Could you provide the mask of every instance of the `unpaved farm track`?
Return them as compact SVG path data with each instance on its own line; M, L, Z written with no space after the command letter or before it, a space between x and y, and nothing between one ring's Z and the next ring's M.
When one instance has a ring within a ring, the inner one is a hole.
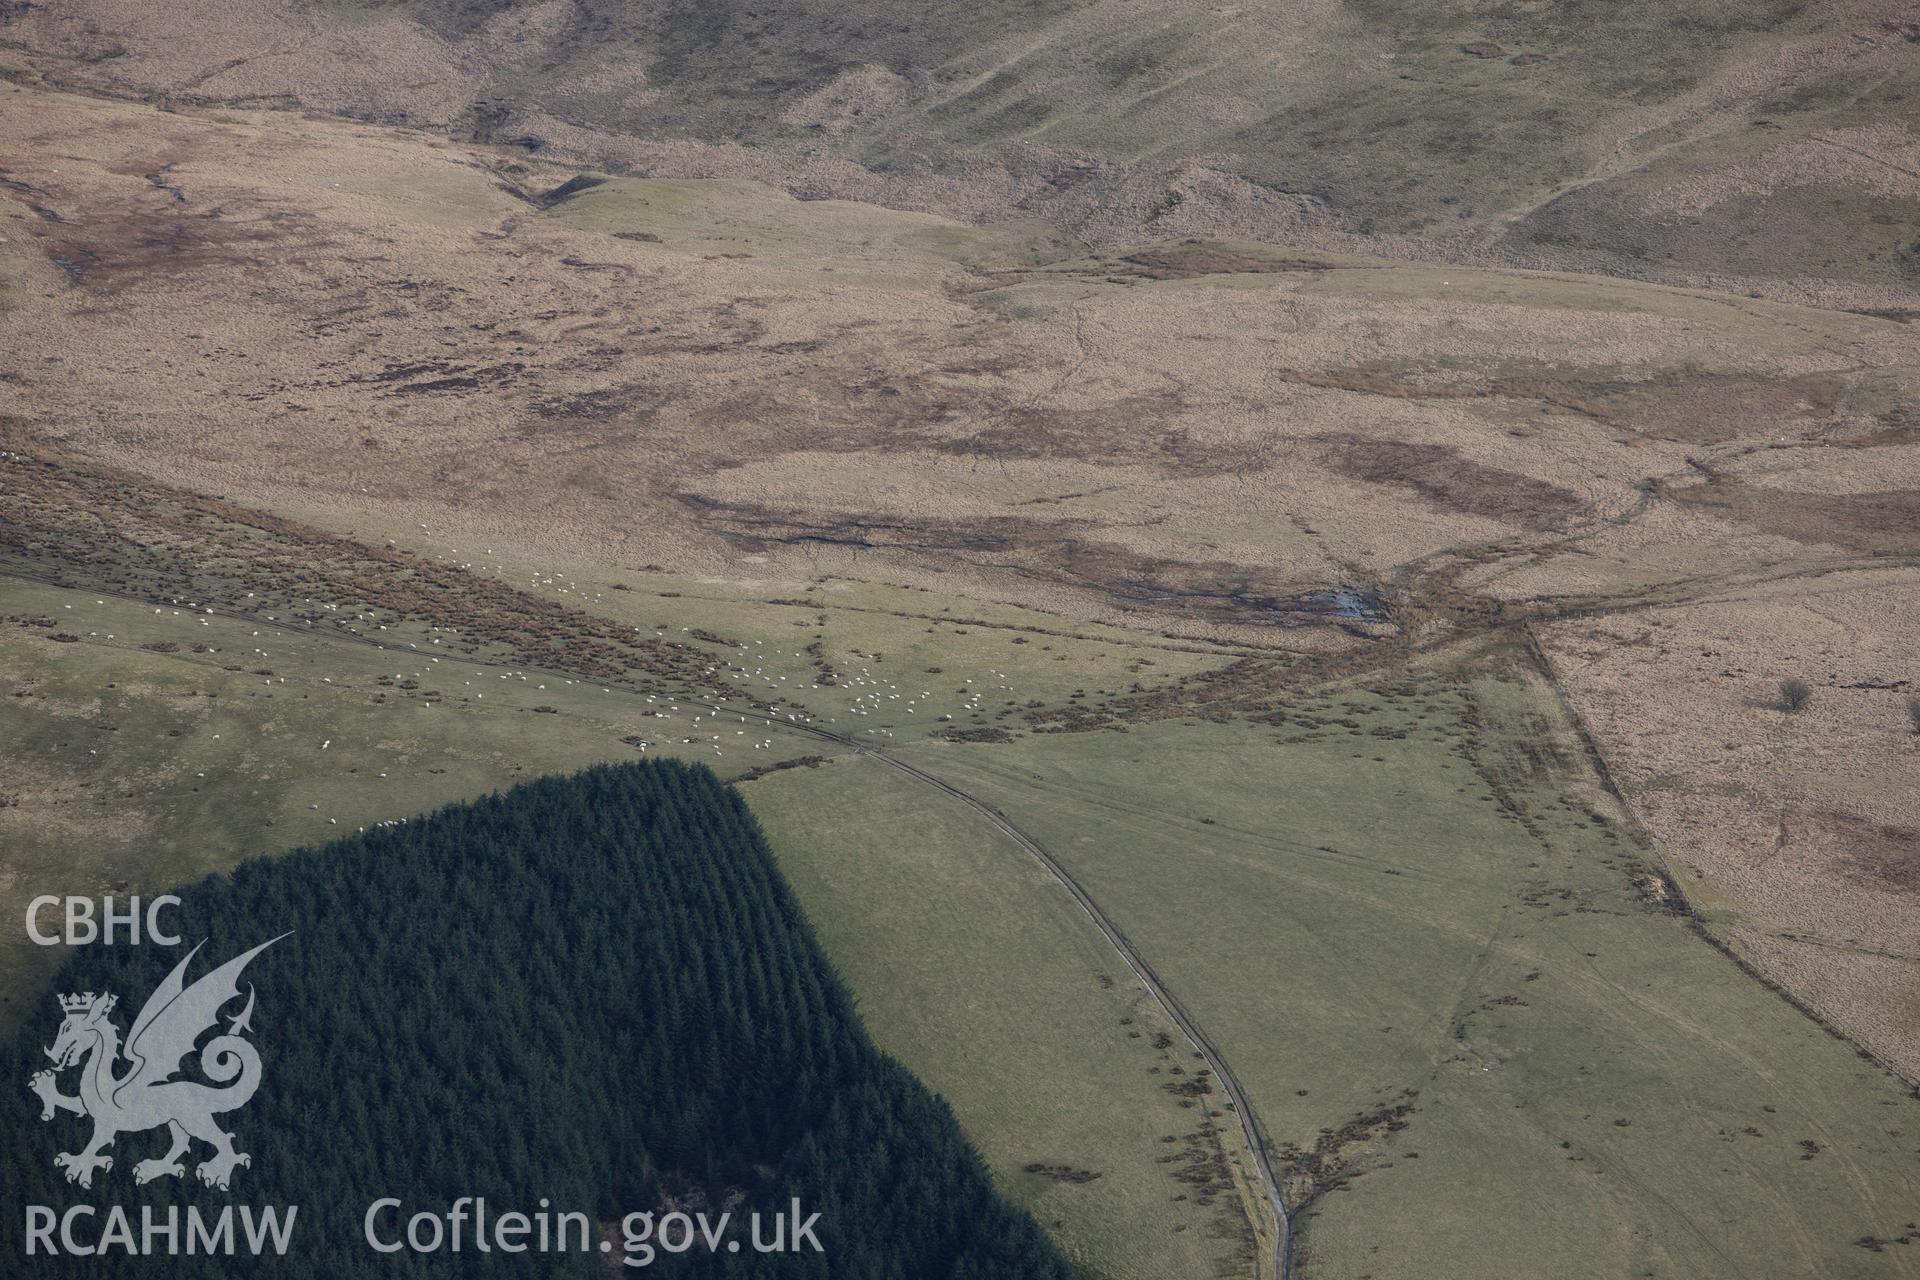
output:
M1273 1216L1275 1235L1273 1274L1276 1280L1288 1280L1290 1271L1290 1225L1278 1178L1271 1167L1264 1131L1247 1096L1223 1056L1128 939L1080 883L1035 840L995 806L929 772L867 744L817 726L764 713L684 698L689 705L736 715L829 742L884 765L961 802L987 820L1040 864L1073 898L1159 1006L1205 1062L1231 1102L1254 1162L1254 1170ZM325 630L268 622L282 632L330 638L384 650L388 645L343 626ZM69 589L81 589L57 576L11 568L0 571L0 576ZM88 584L84 590L147 604L156 603L149 595ZM259 626L261 617L236 609L201 606L206 613ZM492 662L473 656L462 656L459 661L477 666L521 669L528 665Z
M1287 1211L1269 1158L1263 1129L1254 1110L1225 1059L1150 966L1086 890L1037 841L994 806L932 774L887 753L824 730L759 716L771 723L795 727L841 744L966 804L1020 846L1067 890L1207 1065L1228 1096L1238 1118L1275 1224L1274 1274L1278 1280L1288 1280L1290 1237Z

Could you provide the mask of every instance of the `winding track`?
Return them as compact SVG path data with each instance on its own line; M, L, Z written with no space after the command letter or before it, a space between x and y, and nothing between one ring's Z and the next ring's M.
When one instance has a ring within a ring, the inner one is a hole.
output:
M683 699L687 704L802 733L882 764L965 804L1033 858L1069 893L1143 986L1204 1061L1231 1101L1273 1220L1273 1277L1288 1280L1292 1239L1279 1177L1275 1175L1259 1119L1225 1058L1140 953L1068 870L1009 817L974 794L882 750L816 725L698 699ZM386 651L388 645L345 626L323 629L264 618L241 609L202 606L205 613L256 626L263 623L290 634L337 639ZM155 603L141 593L64 581L56 576L10 566L0 569L1 577L105 595L142 604ZM488 668L514 666L464 654L456 660Z
M1290 1223L1278 1180L1272 1168L1261 1123L1225 1059L1122 932L1078 881L1038 843L1000 810L968 792L897 757L823 729L763 716L750 716L785 727L796 728L844 746L962 802L1004 833L1045 869L1070 894L1204 1061L1224 1089L1238 1118L1275 1225L1274 1277L1278 1280L1288 1279L1290 1256Z
M933 774L880 749L815 725L737 707L723 706L694 699L682 700L720 714L734 714L831 742L952 797L972 809L1038 862L1073 898L1155 1001L1204 1061L1229 1098L1252 1156L1255 1171L1274 1221L1275 1239L1273 1274L1276 1280L1289 1280L1291 1247L1290 1220L1269 1155L1264 1130L1247 1096L1222 1055L1129 940L1080 883L1032 837L995 806Z
M996 807L933 774L870 745L815 725L738 707L729 707L685 697L682 701L717 713L733 714L826 741L881 764L953 798L975 811L1040 864L1073 898L1158 1005L1200 1055L1229 1098L1254 1162L1254 1170L1275 1223L1274 1278L1289 1280L1291 1247L1290 1220L1266 1146L1264 1131L1247 1096L1222 1055L1128 939L1081 884L1034 839ZM324 630L233 609L201 605L203 612L254 625L265 624L287 633L340 639L386 651L390 646L340 624ZM68 589L77 589L151 605L155 601L142 593L68 582L54 576L10 566L0 570L0 576ZM513 666L464 654L456 660L481 667L502 668Z

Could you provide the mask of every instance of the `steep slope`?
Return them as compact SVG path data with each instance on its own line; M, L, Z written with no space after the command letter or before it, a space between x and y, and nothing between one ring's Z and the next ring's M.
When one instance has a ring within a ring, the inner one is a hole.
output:
M1920 278L1911 227L1920 208L1914 133L1920 12L1910 0L1855 4L1580 3L1522 7L1420 0L1204 5L1171 0L1029 0L901 5L784 0L756 5L557 0L531 5L451 0L150 5L82 0L72 5L11 4L1 33L54 81L176 101L292 106L438 129L658 176L758 176L803 195L852 197L983 221L1039 213L1099 244L1192 233L1602 270L1678 282L1724 280L1902 305Z

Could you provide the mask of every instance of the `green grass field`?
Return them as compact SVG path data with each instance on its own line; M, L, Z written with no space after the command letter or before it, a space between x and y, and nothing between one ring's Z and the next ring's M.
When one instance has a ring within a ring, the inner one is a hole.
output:
M54 630L7 625L0 632L0 669L13 696L0 705L0 732L19 771L8 785L20 804L1 810L8 870L0 896L8 919L17 920L34 894L155 892L231 865L240 858L323 841L360 826L412 815L535 775L634 754L620 739L640 726L629 700L559 676L500 679L501 670L306 634L80 592L8 582L9 613L55 618ZM5 1022L58 957L6 930Z
M0 633L0 671L32 697L8 699L0 724L24 761L21 807L0 810L9 868L0 906L14 915L33 892L157 890L240 858L410 814L542 771L632 755L634 735L731 776L780 761L822 757L742 784L880 1042L947 1096L998 1176L1093 1276L1250 1275L1253 1246L1238 1127L1180 1086L1178 1042L1082 913L1033 861L954 800L810 735L733 714L770 706L898 754L1003 810L1067 866L1129 936L1223 1052L1252 1099L1289 1181L1302 1274L1375 1279L1490 1275L1899 1276L1920 1262L1900 1246L1920 1185L1920 1103L1710 948L1649 896L1653 871L1592 779L1551 697L1513 655L1305 696L1262 719L1141 721L1090 733L1035 733L1026 712L1079 707L1216 668L1226 654L880 584L669 578L501 558L483 567L507 582L710 652L712 666L683 699L431 652L432 637L396 626L370 645L52 588L10 586L10 612L56 620ZM16 946L6 998L28 999L53 957ZM1009 740L961 743L942 734L984 727Z
M1238 1126L1179 1087L1192 1077L1164 1019L1072 901L1033 861L959 805L800 732L709 714L696 728L690 701L668 722L634 689L433 653L428 635L396 626L383 650L329 635L16 581L7 583L8 613L55 625L0 627L0 676L17 695L0 704L0 739L19 766L0 816L0 912L17 921L36 894L153 894L237 862L423 812L539 774L637 754L622 738L645 735L655 751L707 763L725 777L783 760L826 755L827 765L774 772L743 785L800 897L881 1043L948 1098L1002 1185L1048 1226L1088 1277L1250 1276L1257 1244ZM654 620L754 639L788 624L785 614L719 591L712 599L631 592L606 597ZM839 634L850 645L857 626L893 644L902 669L927 628L898 614L898 593L852 591ZM0 1028L12 1027L60 957L7 931ZM848 707L885 683L823 689L818 710L860 725ZM942 723L920 710L886 719L903 734ZM1024 664L1055 686L1051 657ZM1006 640L974 630L980 655ZM861 648L869 667L891 661Z
M976 1145L1088 1276L1137 1277L1250 1275L1253 1269L1245 1152L1236 1120L1218 1114L1219 1095L1186 1096L1195 1068L1192 1052L1073 901L1028 855L961 805L869 760L848 756L818 770L789 770L746 785L747 795L828 949L860 998L861 1013L876 1036L931 1086L953 1102Z
M1305 1275L1357 1278L1550 1275L1782 1277L1904 1275L1920 1258L1860 1245L1906 1235L1920 1181L1920 1105L1892 1079L1755 982L1640 893L1643 858L1608 819L1544 690L1530 681L1481 675L1464 682L1427 676L1381 694L1345 689L1290 710L1283 725L1165 723L1076 739L914 746L902 754L998 805L1057 854L1107 908L1227 1055L1277 1144L1293 1144L1293 1196L1312 1201L1296 1223Z

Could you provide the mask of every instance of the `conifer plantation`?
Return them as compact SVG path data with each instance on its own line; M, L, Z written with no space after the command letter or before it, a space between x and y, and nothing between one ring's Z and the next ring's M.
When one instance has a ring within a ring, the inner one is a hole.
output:
M298 1277L608 1275L605 1254L375 1253L361 1235L367 1205L390 1195L406 1206L384 1220L391 1239L414 1211L444 1213L459 1196L485 1196L491 1212L580 1209L616 1231L613 1270L634 1274L918 1280L940 1277L1066 1280L1070 1269L1032 1220L1000 1198L946 1105L871 1042L742 802L706 769L658 760L555 777L279 860L255 860L181 891L183 905L169 916L186 945L78 948L53 992L114 991L123 1032L157 984L201 938L188 981L273 936L294 931L251 962L218 1029L258 990L249 1036L264 1060L264 1081L250 1104L218 1118L252 1160L222 1193L187 1174L136 1187L132 1166L166 1150L164 1130L121 1134L90 1191L67 1183L52 1158L84 1144L91 1123L67 1114L45 1124L24 1082L44 1067L62 1016L51 992L11 1046L0 1102L4 1256L22 1260L21 1204L126 1206L138 1225L140 1204L299 1206L293 1242L284 1258L33 1258L33 1276ZM619 1268L618 1221L628 1213L679 1208L771 1217L800 1199L825 1252L660 1254L645 1271Z

